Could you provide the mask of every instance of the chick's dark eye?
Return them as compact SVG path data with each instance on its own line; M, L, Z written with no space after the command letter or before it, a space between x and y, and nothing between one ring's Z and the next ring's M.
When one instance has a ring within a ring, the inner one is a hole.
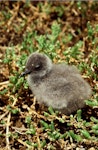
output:
M35 70L40 70L41 68L41 64L40 66L39 64L35 66Z

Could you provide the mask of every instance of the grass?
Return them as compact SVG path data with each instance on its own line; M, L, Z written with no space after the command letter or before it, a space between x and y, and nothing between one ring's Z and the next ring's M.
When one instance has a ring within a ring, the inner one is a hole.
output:
M37 150L46 149L52 150L59 149L70 149L83 148L88 149L92 148L97 149L98 145L97 143L98 139L98 118L97 120L98 112L98 87L97 83L98 79L98 42L97 38L98 32L98 28L97 21L94 21L94 16L90 17L87 11L89 8L90 13L93 14L97 6L94 2L70 2L62 4L49 3L39 2L35 4L30 2L26 3L22 2L22 7L20 2L3 2L0 5L1 10L3 9L3 5L6 5L5 10L0 13L2 15L1 20L1 26L5 36L5 43L1 40L1 48L2 59L0 62L2 67L1 78L0 98L1 102L0 107L0 138L1 144L0 148L15 149L21 148L30 150L33 149L39 149ZM77 110L77 112L68 116L61 114L50 107L48 108L38 103L29 90L28 85L25 78L20 78L20 75L24 69L27 58L29 54L36 51L41 52L46 54L51 58L54 63L60 62L64 62L68 64L72 64L76 65L81 72L84 78L88 81L91 86L93 90L93 94L90 100L86 100L87 107L81 110ZM9 37L10 41L7 39L8 35L6 31L3 26L5 23L5 28L8 28L11 34ZM8 20L14 17L14 11L16 11L16 20ZM72 22L76 18L76 29L72 23ZM64 22L64 14L69 21ZM11 21L12 26L7 27L6 24L9 24ZM9 3L11 3L12 11L10 11ZM83 24L81 25L81 21L80 14L83 20ZM33 18L33 24L31 13L35 18ZM21 24L17 26L17 22ZM13 6L17 6L17 9ZM55 14L57 17L55 20ZM89 20L86 20L88 16ZM82 26L85 28L83 30ZM52 16L50 17L46 15Z

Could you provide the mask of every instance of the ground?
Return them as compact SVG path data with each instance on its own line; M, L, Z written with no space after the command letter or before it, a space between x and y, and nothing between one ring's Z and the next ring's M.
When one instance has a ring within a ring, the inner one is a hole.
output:
M0 149L8 150L12 149L13 150L34 150L42 150L97 150L98 148L98 87L98 2L88 1L90 2L76 2L72 1L66 2L40 2L42 1L31 2L22 0L21 2L3 1L0 2ZM28 55L35 51L44 52L51 58L54 63L63 62L76 65L80 71L83 77L91 85L93 92L92 97L88 100L86 100L86 107L81 110L78 110L69 116L57 112L50 107L48 108L38 103L28 87L28 85L25 78L20 78L20 75L24 69L25 63Z

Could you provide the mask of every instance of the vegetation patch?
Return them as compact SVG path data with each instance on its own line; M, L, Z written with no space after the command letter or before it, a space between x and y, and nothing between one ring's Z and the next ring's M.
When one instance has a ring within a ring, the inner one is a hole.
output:
M98 150L98 17L98 3L93 1L85 2L75 1L69 2L33 2L21 0L21 1L14 2L10 1L1 1L0 4L0 149L4 149L11 150L9 149L32 150L70 150L74 149L79 150L85 149L86 150ZM25 78L20 78L20 74L21 74L25 67L26 60L29 54L36 51L42 52L48 55L52 60L55 63L65 62L67 64L73 64L77 66L81 73L84 79L88 81L92 88L93 92L91 99L85 101L87 107L68 116L54 110L50 107L48 108L38 103L28 87L28 85Z

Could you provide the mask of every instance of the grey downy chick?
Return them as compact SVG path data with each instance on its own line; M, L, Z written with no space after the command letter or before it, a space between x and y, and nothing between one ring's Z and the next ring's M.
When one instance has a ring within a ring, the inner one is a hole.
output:
M28 74L27 81L31 89L37 100L38 101L41 103L43 103L47 106L51 106L55 109L58 110L67 115L69 115L80 108L83 108L85 105L84 99L85 100L89 98L90 98L91 94L92 93L91 88L88 83L84 80L75 66L71 66L64 64L53 64L52 62L46 55L38 53L35 52L30 55L27 61L25 71L22 75L22 76Z

